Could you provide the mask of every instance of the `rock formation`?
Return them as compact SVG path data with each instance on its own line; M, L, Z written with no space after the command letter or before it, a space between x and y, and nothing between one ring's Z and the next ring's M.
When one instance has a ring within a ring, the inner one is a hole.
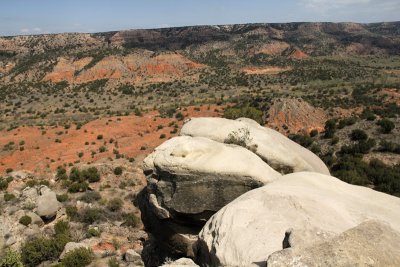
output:
M367 221L328 240L322 242L318 242L309 246L297 248L297 247L285 249L274 253L268 258L267 267L321 266L335 267L338 266L400 266L400 255L398 247L400 240L400 233L394 230L387 224L377 221Z
M41 217L47 220L49 220L55 217L57 212L60 208L61 206L57 199L56 193L52 191L46 187L42 187L41 190L41 195L38 197L37 202L37 214Z
M182 136L171 139L160 146L144 160L144 171L147 176L148 185L141 202L141 209L144 216L143 220L148 230L166 245L168 250L179 255L193 256L191 245L196 239L196 235L207 220L217 211L237 197L248 191L273 181L281 176L258 157L250 151L240 146L219 143L206 138Z
M212 217L203 228L199 235L197 256L200 262L214 266L247 266L251 264L265 263L271 254L288 247L303 247L341 233L348 230L369 219L376 219L386 222L396 231L400 231L400 215L394 211L400 209L400 199L363 187L356 186L345 183L333 177L316 173L302 172L284 176L265 186L248 192L227 205ZM323 253L321 247L316 246L308 251L300 251L307 255ZM336 245L343 244L354 245L353 241L343 241L341 236L331 241ZM358 256L348 256L349 265L344 266L351 266ZM379 248L371 248L371 252L379 253ZM364 241L370 237L364 230ZM329 251L333 251L327 243L324 248ZM338 259L332 258L332 263L341 263ZM291 233L296 233L298 238L290 238Z
M324 127L325 123L328 119L328 117L324 110L319 108L315 108L305 101L301 99L296 99L282 98L280 99L275 99L272 104L268 112L268 126L272 128L277 130L282 133L295 133L299 132L308 133L314 129L318 130L319 132L324 131Z
M292 141L283 135L271 129L263 127L254 121L249 119L239 119L235 121L221 118L195 118L186 123L181 130L181 135L194 136L202 136L219 142L223 142L233 133L239 133L241 129L248 130L249 134L248 147L255 147L254 153L264 160L267 164L276 170L283 173L289 173L303 171L309 171L318 172L324 174L329 174L329 171L325 164L315 154Z

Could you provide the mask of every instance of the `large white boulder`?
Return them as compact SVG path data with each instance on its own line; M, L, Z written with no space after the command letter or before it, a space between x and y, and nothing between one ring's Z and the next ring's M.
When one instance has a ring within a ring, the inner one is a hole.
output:
M248 130L250 137L249 147L255 147L254 152L266 162L274 169L284 173L288 173L306 171L316 172L329 175L329 170L319 157L310 151L294 142L285 136L278 132L269 128L263 127L251 119L243 118L236 120L232 120L221 118L193 118L185 124L181 130L181 135L199 137L205 137L222 143L228 138L230 134L235 133L242 134L239 132L243 129Z
M337 235L369 219L376 219L388 223L395 231L400 231L400 199L374 190L345 183L336 178L316 173L300 172L284 176L263 187L250 191L236 199L211 217L199 234L198 249L198 259L204 263L213 266L221 265L236 266L246 266L257 263L265 263L269 255L284 248L287 241L287 233L293 232L308 238L297 243L303 246L321 240L321 233L327 236Z
M214 213L239 196L248 191L262 186L279 178L281 174L275 171L256 155L243 147L221 143L202 137L181 136L170 139L158 147L144 161L143 168L147 178L148 185L139 198L141 212L146 229L170 252L188 257L193 256L192 245L197 239L197 235L203 225Z
M57 199L56 193L52 191L46 187L41 189L41 194L37 199L37 211L36 213L41 217L47 219L51 219L55 217L57 213L61 206Z
M163 197L162 203L168 209L172 209L176 212L197 214L206 210L218 210L235 198L243 193L271 182L282 176L270 167L258 157L247 149L237 146L224 144L202 137L181 136L170 139L155 149L155 151L144 160L144 172L148 175L150 184L157 187L157 192L163 192L156 197ZM164 216L169 217L169 213Z

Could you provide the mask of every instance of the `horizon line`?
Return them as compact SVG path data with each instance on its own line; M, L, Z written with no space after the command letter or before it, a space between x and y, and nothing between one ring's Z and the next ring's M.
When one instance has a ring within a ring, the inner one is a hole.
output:
M350 23L362 25L383 24L388 23L386 24L391 24L400 23L400 19L399 21L389 21L367 22L340 21L339 22L327 21L302 21L280 22L262 22L240 23L216 24L197 24L176 26L172 26L164 27L166 26L152 27L147 27L129 28L116 30L104 31L97 31L93 32L87 31L88 32L80 31L71 31L59 32L47 33L27 34L5 35L0 35L0 38L17 37L21 37L42 36L49 35L72 34L97 34L119 32L125 31L146 30L174 29L182 28L197 27L218 27L225 26L248 25L263 25L286 24L290 24L323 23L339 24Z

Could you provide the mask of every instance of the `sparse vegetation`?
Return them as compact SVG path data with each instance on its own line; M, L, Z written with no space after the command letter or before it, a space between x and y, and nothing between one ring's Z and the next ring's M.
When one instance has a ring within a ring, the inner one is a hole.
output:
M94 258L92 252L89 250L85 248L78 248L74 250L67 253L62 260L62 264L66 267L84 267L90 264Z
M20 218L19 223L25 226L28 226L32 221L31 217L30 217L26 215L25 215Z

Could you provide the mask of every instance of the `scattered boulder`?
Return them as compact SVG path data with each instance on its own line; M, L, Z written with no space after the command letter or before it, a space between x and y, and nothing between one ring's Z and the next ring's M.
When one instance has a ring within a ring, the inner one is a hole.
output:
M44 225L44 223L40 216L39 217L36 213L29 211L25 214L28 216L32 219L31 224L34 224L39 226L40 227Z
M164 244L172 253L188 257L193 256L191 245L197 238L197 234L208 219L217 211L237 197L248 191L273 181L281 176L252 152L242 147L220 143L206 138L185 136L172 138L156 148L154 152L145 159L143 168L148 180L148 186L142 193L139 201L146 230L150 232L159 240L163 240Z
M222 118L193 118L184 125L181 131L181 135L199 137L205 137L223 143L232 135L242 135L248 132L247 141L247 147L252 148L253 152L261 158L270 166L274 169L284 174L296 172L307 171L316 172L329 175L329 171L327 167L320 158L310 151L291 140L277 131L261 126L256 122L247 118L243 118L236 120L230 120ZM241 138L247 137L245 136L238 136Z
M252 264L264 264L271 254L289 246L291 241L296 248L296 239L289 241L287 235L293 228L298 236L304 235L308 240L303 238L297 243L301 246L306 246L330 236L339 234L369 219L377 219L389 223L394 230L400 231L400 214L393 211L400 210L400 199L368 188L351 185L333 177L316 173L303 172L287 175L263 187L250 191L236 199L216 213L205 225L199 235L196 251L198 261L205 265L216 266L224 265L235 266L246 266Z
M342 233L335 237L325 241L315 243L310 246L289 248L271 254L267 261L267 267L321 266L333 267L340 266L400 266L400 255L398 245L400 242L400 233L396 231L387 224L377 221L367 221Z
M58 201L56 195L57 194L46 187L45 189L41 189L41 194L37 199L37 213L38 215L46 220L50 220L56 216L57 212L61 206L61 205Z
M133 263L137 262L141 262L142 261L141 257L136 251L132 249L128 249L125 254L124 256L125 260L125 261L129 262L133 262Z

